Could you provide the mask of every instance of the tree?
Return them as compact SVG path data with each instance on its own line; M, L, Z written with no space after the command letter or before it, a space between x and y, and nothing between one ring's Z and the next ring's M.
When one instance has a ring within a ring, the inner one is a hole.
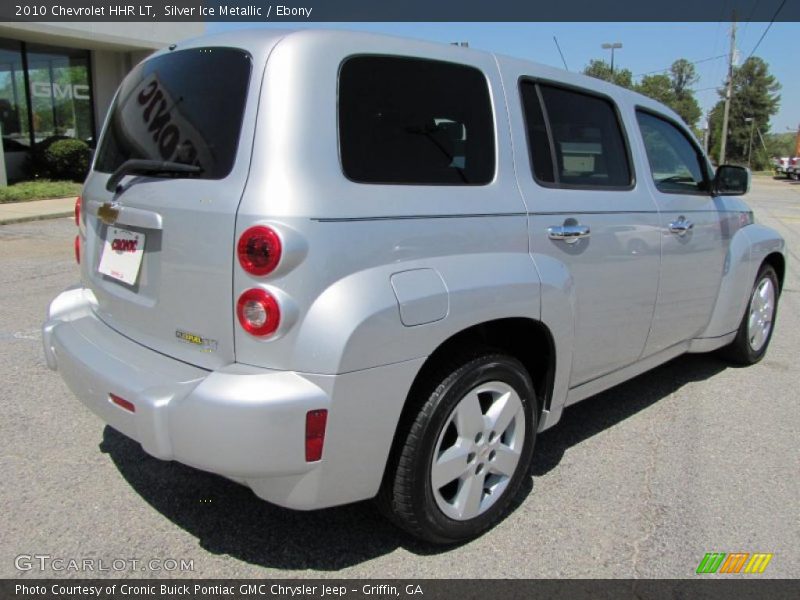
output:
M695 128L701 116L702 112L691 87L699 81L699 77L696 73L695 67L692 63L685 59L678 59L670 66L670 72L672 87L674 95L674 103L670 105L690 127Z
M676 97L681 98L687 95L692 95L691 87L699 81L699 77L696 73L696 69L692 63L682 58L674 61L670 68L672 87Z
M676 99L672 84L670 77L664 74L658 74L656 75L647 75L643 77L639 84L635 86L636 91L653 99L672 107L674 106Z
M792 132L784 132L786 133L769 134L765 137L765 141L768 151L770 157L795 157L796 133Z
M696 128L697 123L702 115L702 111L697 101L694 97L693 93L690 94L683 97L676 97L673 104L670 105L673 110L680 115L684 122L692 128Z
M780 83L769 72L769 65L760 57L750 57L739 67L734 68L726 154L726 162L747 163L752 138L752 164L754 168L765 168L769 159L761 146L759 135L766 136L769 130L769 118L777 113L780 103ZM714 158L719 156L723 115L724 101L726 90L724 85L719 91L721 99L712 111L709 124L710 130L711 153ZM748 122L747 119L752 117L753 121Z
M612 74L610 64L602 60L596 59L592 59L584 69L583 74L607 81L628 89L633 89L633 77L632 72L628 69L615 69Z
M679 59L674 62L669 70L669 74L646 75L635 87L636 91L665 104L674 110L690 128L695 128L702 113L691 88L699 80L693 64L685 59Z

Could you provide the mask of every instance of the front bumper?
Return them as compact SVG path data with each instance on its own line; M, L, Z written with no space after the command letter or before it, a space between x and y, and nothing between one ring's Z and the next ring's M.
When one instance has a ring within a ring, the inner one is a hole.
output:
M43 328L44 351L49 368L58 370L74 395L110 426L140 443L146 452L160 459L170 459L233 479L251 487L259 496L289 508L309 509L356 501L376 494L403 399L391 394L387 404L373 401L361 411L365 386L377 385L387 377L410 381L417 369L408 363L337 376L306 375L234 364L212 372L173 359L140 345L108 327L92 312L93 296L89 290L78 288L61 293L51 304L48 319ZM329 415L323 460L313 463L305 462L305 417L308 410L329 409ZM136 405L133 414L110 401L112 393ZM358 467L365 456L380 464ZM359 432L362 436L354 442L352 433Z

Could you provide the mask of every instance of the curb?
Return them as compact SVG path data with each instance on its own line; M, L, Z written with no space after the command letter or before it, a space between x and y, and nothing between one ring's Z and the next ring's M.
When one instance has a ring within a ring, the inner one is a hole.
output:
M73 215L73 210L68 212L54 213L50 214L34 215L22 217L9 218L5 219L0 219L0 226L5 225L36 221L69 217Z

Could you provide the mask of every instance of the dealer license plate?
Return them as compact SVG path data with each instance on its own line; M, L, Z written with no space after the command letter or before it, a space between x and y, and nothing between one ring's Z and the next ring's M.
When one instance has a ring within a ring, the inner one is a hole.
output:
M129 285L135 284L139 273L143 256L145 241L144 234L116 227L108 227L98 270L101 273Z

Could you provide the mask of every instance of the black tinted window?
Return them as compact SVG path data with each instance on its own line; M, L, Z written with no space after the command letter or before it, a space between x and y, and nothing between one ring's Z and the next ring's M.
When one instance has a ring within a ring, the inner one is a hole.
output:
M339 84L339 119L340 153L345 176L355 181L366 183L426 184L464 185L489 183L493 177L495 165L493 117L487 81L479 69L437 61L392 57L365 56L348 59L341 68Z
M103 172L113 172L127 159L153 159L199 165L203 170L199 177L214 179L223 178L229 174L236 154L251 69L250 56L244 51L227 48L203 48L178 51L160 56L137 66L124 80L111 111L110 121L99 150L95 168Z
M523 81L521 88L534 174L539 181L570 186L606 187L613 188L628 187L632 182L627 150L616 111L610 101L600 97L563 88ZM536 93L536 87L540 91L544 106L540 106ZM544 129L544 114L550 131Z
M646 112L638 111L637 116L653 178L657 188L662 192L673 193L692 193L703 192L708 189L708 185L704 161L699 151L689 140L684 133L671 123Z

